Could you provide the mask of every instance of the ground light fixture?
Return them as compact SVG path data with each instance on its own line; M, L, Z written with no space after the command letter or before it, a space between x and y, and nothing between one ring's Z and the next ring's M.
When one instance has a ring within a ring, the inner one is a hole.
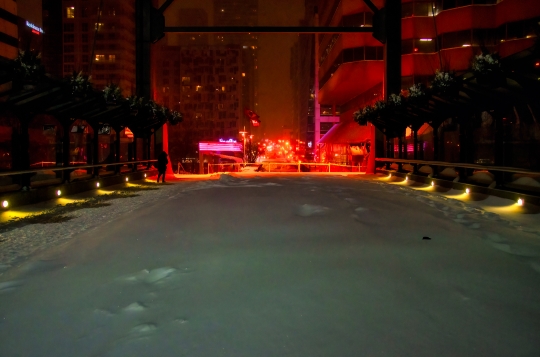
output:
M435 186L435 182L433 181L431 181L431 186L434 187Z
M520 197L517 201L517 205L519 206L523 206L524 204L524 200L521 198Z
M468 188L467 187L465 191L467 195L468 194L470 193L470 189Z
M145 179L147 176L146 172L144 175Z
M57 196L61 196L61 190L57 190L56 193Z
M127 178L126 176L125 181L128 182L129 180L128 176Z
M4 208L8 208L9 204L10 203L6 200L2 201L2 207Z
M96 187L99 188L100 187L100 183L98 182L96 182Z
M409 177L407 175L405 178L406 183L407 182L409 181Z

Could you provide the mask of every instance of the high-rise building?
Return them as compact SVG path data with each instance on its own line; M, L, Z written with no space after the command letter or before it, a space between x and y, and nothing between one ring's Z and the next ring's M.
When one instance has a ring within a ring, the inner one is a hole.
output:
M174 159L189 157L196 157L197 143L201 141L216 141L220 139L237 139L244 110L240 106L243 78L241 70L242 60L240 46L228 46L160 46L156 49L154 74L153 76L154 100L159 103L182 113L184 119L182 123L169 129L169 155Z
M258 102L257 98L258 92L258 38L257 34L249 33L240 34L235 32L234 34L215 34L214 42L217 44L230 45L239 45L242 52L241 72L243 77L241 105L244 108L248 108L257 112L258 108ZM233 0L214 0L213 5L213 17L215 26L258 26L258 0L247 0L243 1ZM250 126L249 122L242 115L242 126Z
M239 139L239 131L251 124L244 114L244 107L257 111L257 63L258 41L256 34L167 34L166 38L153 49L153 67L152 84L154 101L183 113L184 122L169 129L169 154L173 160L189 157L197 157L198 142L204 140ZM167 23L179 26L256 26L258 21L258 2L254 0L245 1L213 0L210 7L208 2L201 4L201 8L173 8L166 13Z
M315 118L314 114L315 106L314 76L315 72L315 46L313 34L299 34L298 39L291 51L291 77L293 88L293 109L294 111L293 116L294 120L293 125L294 138L298 141L296 150L308 160L312 160L315 138ZM313 26L315 10L315 0L305 0L305 17L300 21L300 26Z
M125 97L135 93L135 67L136 63L135 42L135 4L133 0L110 0L105 2L98 0L43 0L44 16L44 30L47 35L46 44L44 51L44 62L50 66L46 68L50 73L58 77L70 76L75 72L81 72L92 76L92 82L97 89L102 88L110 83L118 84L122 90ZM103 8L99 8L102 2Z

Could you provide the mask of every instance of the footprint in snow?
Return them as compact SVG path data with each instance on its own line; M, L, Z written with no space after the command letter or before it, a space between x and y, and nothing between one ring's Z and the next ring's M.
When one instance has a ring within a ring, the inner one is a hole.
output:
M147 309L147 308L148 307L143 304L138 302L134 302L123 309L124 312L129 313L136 313L141 312Z
M131 329L131 333L134 334L142 334L151 333L157 330L157 325L152 323L146 323L148 324L143 324L136 326Z
M20 280L16 280L12 281L0 282L0 294L8 293L13 291L18 287L22 286L23 284L24 283Z
M304 204L297 208L297 215L304 217L307 217L317 215L322 215L326 214L329 210L329 208L321 206L306 204Z
M159 268L151 270L145 269L135 274L126 276L120 278L120 280L131 282L141 282L151 284L160 282L174 274L177 270L173 268L167 267L162 267L164 268Z

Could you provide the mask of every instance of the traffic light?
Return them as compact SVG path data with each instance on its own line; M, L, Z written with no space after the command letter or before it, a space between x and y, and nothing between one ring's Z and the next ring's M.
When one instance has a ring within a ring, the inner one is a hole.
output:
M165 36L165 18L163 12L151 6L150 11L150 39L152 43L155 43Z

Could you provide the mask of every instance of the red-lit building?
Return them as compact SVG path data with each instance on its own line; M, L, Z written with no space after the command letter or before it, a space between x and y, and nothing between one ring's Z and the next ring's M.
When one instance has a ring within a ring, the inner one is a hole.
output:
M100 0L43 0L43 28L46 34L44 38L43 61L47 71L54 76L60 78L70 76L75 72L81 72L91 76L94 87L100 89L111 83L118 84L122 90L125 97L135 93L135 0L111 0L103 2L103 8L99 10Z
M540 19L540 7L537 0L443 0L435 1L413 0L402 0L401 41L401 86L403 90L418 82L428 86L436 71L455 71L458 75L470 69L472 58L483 50L498 52L502 59L533 46L536 40L536 29ZM319 35L317 56L319 84L319 102L322 108L333 108L333 113L339 113L341 123L347 123L353 120L353 113L367 104L383 98L384 58L384 46L369 33L345 33L337 34ZM370 27L373 23L373 13L363 1L353 0L321 0L318 5L320 26L353 26ZM445 145L441 159L451 161L457 160L455 153L459 145L458 133L452 133L450 129L442 135L441 145ZM432 129L426 124L418 133L422 150L421 158L428 160L433 158ZM384 0L372 0L379 9L384 5ZM408 130L406 140L410 145L412 141ZM379 158L393 153L377 153ZM318 143L320 138L314 138Z

